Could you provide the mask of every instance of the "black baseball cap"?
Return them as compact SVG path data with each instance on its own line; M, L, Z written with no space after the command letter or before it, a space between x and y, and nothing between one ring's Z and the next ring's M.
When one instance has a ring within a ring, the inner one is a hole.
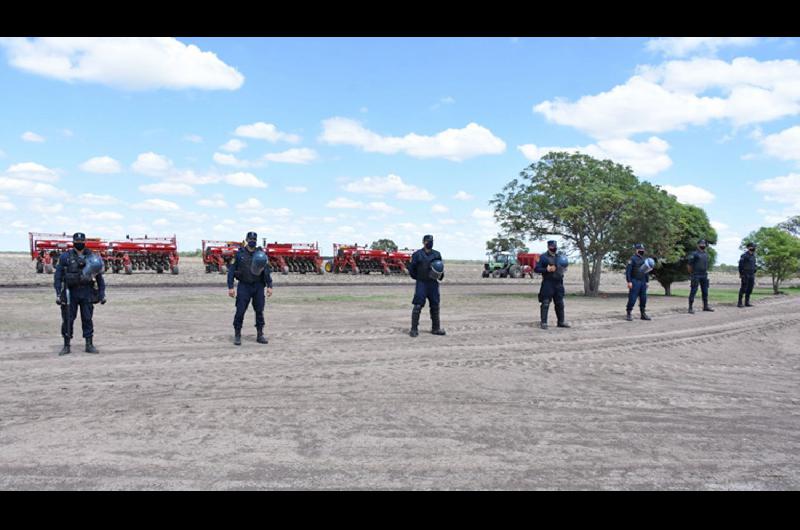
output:
M79 232L77 232L73 234L73 242L85 242L86 238L85 233Z

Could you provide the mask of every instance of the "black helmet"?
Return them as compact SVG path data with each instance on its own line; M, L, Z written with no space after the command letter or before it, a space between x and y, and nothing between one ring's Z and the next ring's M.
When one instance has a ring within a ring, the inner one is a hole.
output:
M568 258L564 255L563 254L559 254L556 259L556 265L559 270L562 271L566 270L569 264Z
M73 242L85 242L86 238L85 233L79 232L77 232L73 234Z
M443 277L444 269L443 261L438 259L431 262L430 278L435 280L439 280Z
M251 273L255 276L259 276L263 272L266 267L268 262L268 258L266 254L263 250L257 250L252 254L251 265Z

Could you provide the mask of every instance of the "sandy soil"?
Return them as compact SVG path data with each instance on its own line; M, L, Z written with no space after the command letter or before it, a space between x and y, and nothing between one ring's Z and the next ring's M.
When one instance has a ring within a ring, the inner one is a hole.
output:
M231 345L233 306L219 277L205 287L134 288L150 274L110 277L107 306L97 306L95 343L101 354L84 354L78 340L71 355L58 358L60 317L50 287L0 288L0 489L702 489L800 489L800 297L774 296L746 310L718 303L716 312L685 315L685 298L652 297L648 309L654 321L625 322L623 294L594 299L568 297L567 314L574 328L543 331L533 325L539 314L532 281L488 280L482 285L466 285L473 272L466 266L442 284L444 337L408 337L412 285L368 285L291 286L278 283L267 308L268 346L255 343L252 311L247 312L243 346ZM622 291L624 282L608 276L603 286ZM422 329L430 329L426 309ZM180 279L191 277L185 264ZM567 289L578 290L572 276Z

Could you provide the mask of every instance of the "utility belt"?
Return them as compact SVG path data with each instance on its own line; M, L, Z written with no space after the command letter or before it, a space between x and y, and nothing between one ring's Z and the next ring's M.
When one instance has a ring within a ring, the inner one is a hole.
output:
M234 272L234 278L241 283L252 285L261 284L265 285L264 281L260 278L256 277L249 273L241 273L243 272L238 270Z
M75 289L79 289L87 287L90 287L90 299L92 304L96 304L100 302L101 298L100 297L99 288L93 283L74 286L67 285L66 288L72 291Z
M84 279L80 272L75 273L67 272L65 274L65 282L68 287L72 288L93 285L95 281L92 279L88 280Z

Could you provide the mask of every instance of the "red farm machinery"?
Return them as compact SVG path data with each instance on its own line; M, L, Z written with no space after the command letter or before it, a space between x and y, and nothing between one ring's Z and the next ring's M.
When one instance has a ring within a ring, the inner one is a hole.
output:
M178 266L179 257L178 255L176 237L150 237L146 235L141 238L132 238L128 236L123 240L108 242L108 260L113 273L123 272L130 275L134 271L152 270L160 274L167 270L176 275L179 271Z
M318 243L269 243L264 239L264 248L268 256L270 268L273 272L280 272L287 275L290 272L303 274L310 273L323 274L323 263L320 255Z
M333 244L333 259L325 263L326 272L340 273L367 274L371 272L378 272L383 274L406 273L413 251L407 249L392 251L373 249L363 246L344 244Z
M202 255L206 273L217 272L223 275L227 270L241 245L241 243L236 241L202 240Z
M36 261L36 273L53 273L60 254L73 248L72 236L65 233L60 234L42 233L29 233L30 248L32 261ZM109 245L100 238L86 238L86 248L98 253L103 258L106 271L109 267L108 256L108 251Z

